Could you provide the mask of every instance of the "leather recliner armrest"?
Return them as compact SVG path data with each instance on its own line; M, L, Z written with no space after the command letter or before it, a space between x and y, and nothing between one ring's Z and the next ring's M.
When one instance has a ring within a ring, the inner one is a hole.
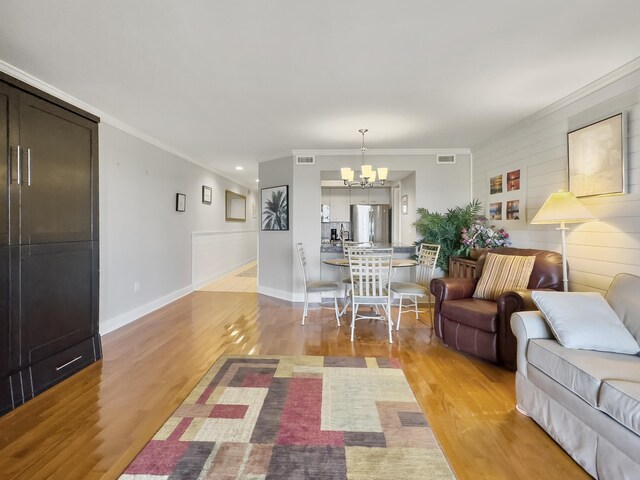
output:
M430 286L430 290L434 297L434 316L433 325L435 334L439 338L443 339L443 322L441 312L442 302L446 300L453 300L457 299L468 298L472 296L478 281L478 278L466 278L449 277L445 278L436 278L431 280Z
M474 278L466 278L448 277L446 278L436 278L432 280L430 285L431 293L436 297L436 301L453 300L471 297L475 290L478 279Z

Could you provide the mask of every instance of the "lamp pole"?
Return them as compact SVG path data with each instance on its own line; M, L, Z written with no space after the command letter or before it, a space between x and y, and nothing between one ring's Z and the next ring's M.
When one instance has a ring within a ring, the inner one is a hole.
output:
M565 221L562 221L557 229L561 231L562 241L562 262L563 276L564 292L568 292L568 278L567 269L566 246L566 232L569 228L565 226Z

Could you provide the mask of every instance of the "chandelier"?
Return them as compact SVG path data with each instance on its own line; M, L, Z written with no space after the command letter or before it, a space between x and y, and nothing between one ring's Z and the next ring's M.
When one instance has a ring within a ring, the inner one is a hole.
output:
M376 170L373 169L371 164L365 164L365 153L366 149L365 144L364 137L368 129L360 129L359 131L362 135L360 179L354 181L355 172L351 167L345 167L341 168L341 177L345 185L349 187L355 186L359 186L364 189L366 187L373 187L377 179L380 185L384 185L387 178L388 168L384 167L381 167Z

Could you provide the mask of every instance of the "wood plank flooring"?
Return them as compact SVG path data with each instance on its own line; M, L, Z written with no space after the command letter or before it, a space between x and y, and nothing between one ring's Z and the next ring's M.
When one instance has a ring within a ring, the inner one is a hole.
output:
M232 272L226 276L218 279L202 287L197 291L226 292L232 292L257 293L257 275L253 276L247 276L247 272L253 274L256 268L257 262L254 261Z
M350 343L348 326L338 328L330 310L312 310L304 327L299 324L302 307L253 293L234 293L198 291L103 337L104 359L0 419L0 479L112 479L118 476L192 389L215 360L222 354L299 354L397 357L456 475L461 479L582 479L589 478L533 421L515 412L514 405L514 377L512 373L452 351L431 336L430 328L406 315L392 345L388 344L383 323L362 321L356 327L357 341Z

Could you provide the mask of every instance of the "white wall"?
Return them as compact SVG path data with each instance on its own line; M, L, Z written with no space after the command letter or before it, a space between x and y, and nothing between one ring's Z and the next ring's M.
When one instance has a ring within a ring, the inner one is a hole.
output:
M293 195L297 190L293 185L292 156L260 163L259 168L260 189L284 185L289 185L289 231L259 231L259 267L258 292L291 301L292 282L291 273L294 268L298 268L298 261L293 254L294 250L292 223L292 219L299 206L293 201ZM317 233L320 237L320 217L319 213L320 197L320 187L318 183ZM261 204L258 213L259 221L261 217Z
M402 214L402 209L401 204L398 212L396 214L400 215L401 235L401 239L402 243L410 243L418 239L415 227L412 226L416 219L416 210L418 206L416 203L416 174L414 173L400 180L400 188L401 202L403 196L407 195L408 205L408 212L406 215Z
M243 187L104 123L100 123L100 331L105 333L133 320L191 291L193 278L192 265L192 232L208 232L207 237L215 237L215 255L208 273L199 273L201 279L224 273L256 257L257 220L252 219L252 204L257 202L257 194ZM224 209L224 196L225 188L248 196L247 203L248 211L247 222L225 222ZM186 213L175 212L175 197L178 192L187 194ZM212 205L206 205L201 202L201 185L212 186ZM233 247L241 237L247 246L244 256ZM139 283L139 291L134 292L134 281ZM211 248L203 253L211 259ZM224 255L228 251L233 251L235 255Z
M605 292L615 274L622 272L640 275L640 71L636 71L602 88L590 87L591 92L585 96L578 93L569 99L561 101L472 150L474 163L473 194L486 204L491 200L488 191L489 177L497 171L506 172L515 168L522 168L526 185L526 221L517 226L509 226L507 222L498 222L507 227L515 246L538 248L561 251L560 234L553 226L534 226L528 224L550 194L560 189L566 190L568 186L566 133L570 130L603 117L624 110L628 111L628 162L629 194L620 196L595 197L580 199L584 204L600 221L572 226L567 238L567 251L570 270L570 290Z

